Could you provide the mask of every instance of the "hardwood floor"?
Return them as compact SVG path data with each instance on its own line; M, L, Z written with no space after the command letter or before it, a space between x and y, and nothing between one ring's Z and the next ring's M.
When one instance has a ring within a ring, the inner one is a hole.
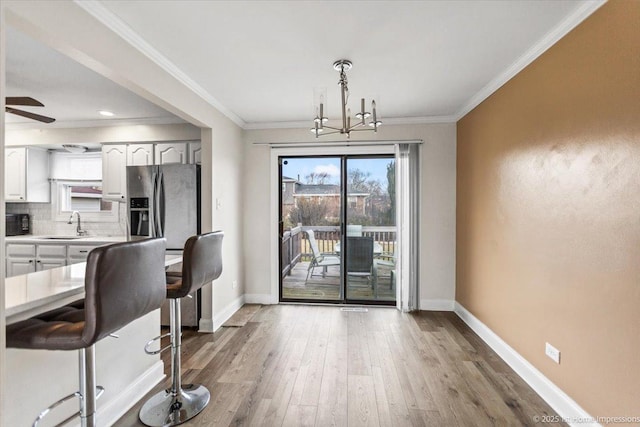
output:
M393 308L369 308L367 312L341 311L340 307L289 305L263 306L243 327L222 328L214 334L200 334L186 329L183 334L183 383L198 382L206 385L211 392L211 401L202 413L183 425L190 426L260 425L265 426L500 426L535 425L534 416L556 415L553 410L452 312L401 313ZM142 426L137 417L140 402L114 425L123 427ZM154 389L153 394L168 384L168 380ZM171 364L165 359L167 373Z

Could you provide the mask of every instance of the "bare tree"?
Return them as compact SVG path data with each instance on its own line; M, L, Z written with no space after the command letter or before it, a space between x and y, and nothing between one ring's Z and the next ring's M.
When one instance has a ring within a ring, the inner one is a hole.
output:
M365 172L357 168L355 169L350 169L348 173L348 177L347 187L349 192L360 193L366 193L377 196L382 194L382 184L378 180L370 179L371 172Z
M311 184L322 185L327 184L327 182L330 178L330 175L326 172L311 172L311 173L305 176L306 182L307 184Z
M367 180L371 174L369 172L365 172L359 169L349 169L347 180L348 178L347 187L349 192L368 192Z

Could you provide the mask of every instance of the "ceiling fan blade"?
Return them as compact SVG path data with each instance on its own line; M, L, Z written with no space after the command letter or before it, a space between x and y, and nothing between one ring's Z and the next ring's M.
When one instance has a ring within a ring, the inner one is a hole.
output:
M5 107L5 110L10 113L38 121L46 123L52 123L56 119L48 117L25 111L16 109L9 107Z
M44 105L40 102L33 98L29 97L6 97L6 102L5 100L6 105L10 105L31 106L38 106L43 107Z

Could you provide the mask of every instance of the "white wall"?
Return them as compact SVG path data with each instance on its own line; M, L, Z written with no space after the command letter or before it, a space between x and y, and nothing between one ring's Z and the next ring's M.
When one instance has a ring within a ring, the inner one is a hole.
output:
M455 293L455 278L456 128L455 123L445 124L383 126L377 134L365 133L352 138L362 140L372 139L382 141L420 139L424 141L421 147L421 182L420 289L421 309L452 309ZM270 202L270 148L265 145L256 145L255 142L297 142L316 141L321 145L324 139L317 140L305 129L277 129L273 130L250 130L244 132L246 165L245 174L246 184L244 188L245 271L246 297L248 301L265 302L270 301L272 269L279 268L273 265L270 250Z
M213 214L212 230L223 230L225 234L223 245L223 274L213 285L213 330L217 329L225 321L242 305L244 292L243 231L242 214L243 210L244 178L244 146L242 138L242 132L231 120L225 119L213 130L212 163L212 189L211 210Z

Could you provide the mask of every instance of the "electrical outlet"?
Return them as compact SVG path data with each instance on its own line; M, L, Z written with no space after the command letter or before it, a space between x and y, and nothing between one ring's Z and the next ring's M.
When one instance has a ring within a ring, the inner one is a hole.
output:
M560 351L547 342L545 348L545 354L555 362L560 365Z

